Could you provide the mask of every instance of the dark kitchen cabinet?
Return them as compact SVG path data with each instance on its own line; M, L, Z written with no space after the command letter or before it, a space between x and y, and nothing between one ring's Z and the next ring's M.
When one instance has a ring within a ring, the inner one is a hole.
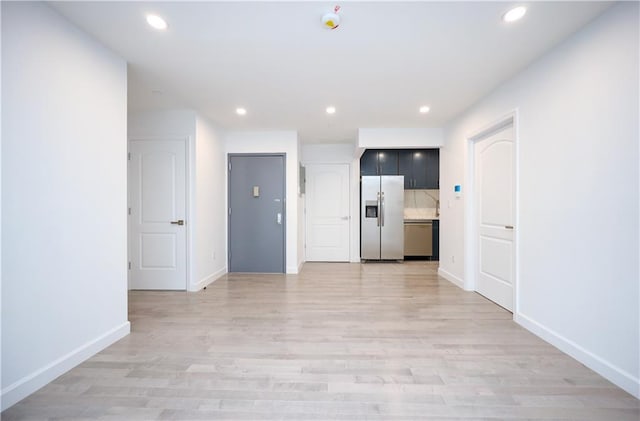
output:
M398 175L398 150L366 150L363 154L360 161L360 171L362 176L379 175Z
M431 260L439 261L439 220L433 220L432 237L432 255Z
M439 149L430 149L426 151L426 189L439 189Z
M405 176L405 189L439 189L439 149L429 149L427 150L401 150L399 153L399 174Z

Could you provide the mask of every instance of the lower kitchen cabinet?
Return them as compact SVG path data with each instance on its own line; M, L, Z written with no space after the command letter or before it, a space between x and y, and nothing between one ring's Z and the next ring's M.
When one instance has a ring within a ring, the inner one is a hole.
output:
M435 260L438 261L439 259L439 220L434 220L433 222L432 237L432 256L431 260Z
M404 221L404 255L406 260L439 260L439 220L427 220L421 221L418 220L414 221Z

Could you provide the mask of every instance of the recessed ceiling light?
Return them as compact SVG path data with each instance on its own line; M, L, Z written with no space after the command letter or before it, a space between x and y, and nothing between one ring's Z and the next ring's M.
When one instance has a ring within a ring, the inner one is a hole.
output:
M247 114L247 110L245 108L239 107L240 108L236 108L236 112L238 115L242 115L242 116Z
M525 15L527 10L526 7L522 6L518 6L511 9L504 14L502 19L506 22L512 22L516 21L520 19Z
M159 30L163 30L167 29L168 25L164 19L157 15L156 15L151 14L146 16L146 19L148 24L155 29Z
M419 108L419 112L425 114L429 112L430 111L430 107L426 106L422 106Z
M336 112L336 108L334 106L330 106L326 108L327 115L328 114L334 114Z

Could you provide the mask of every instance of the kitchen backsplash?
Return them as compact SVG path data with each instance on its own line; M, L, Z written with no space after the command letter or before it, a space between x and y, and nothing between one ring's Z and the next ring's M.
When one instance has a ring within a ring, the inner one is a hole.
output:
M439 209L437 209L439 202L439 190L435 189L436 190L404 190L404 219L436 219L439 215Z

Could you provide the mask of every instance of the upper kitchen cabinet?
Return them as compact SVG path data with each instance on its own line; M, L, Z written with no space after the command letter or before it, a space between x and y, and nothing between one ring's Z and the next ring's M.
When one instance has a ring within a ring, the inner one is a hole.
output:
M405 189L439 189L439 149L429 149L427 150L401 150L399 153L399 174L405 176Z
M426 151L426 189L439 189L439 149L430 149Z
M366 150L363 154L360 161L360 171L362 176L379 175L398 175L398 150Z

